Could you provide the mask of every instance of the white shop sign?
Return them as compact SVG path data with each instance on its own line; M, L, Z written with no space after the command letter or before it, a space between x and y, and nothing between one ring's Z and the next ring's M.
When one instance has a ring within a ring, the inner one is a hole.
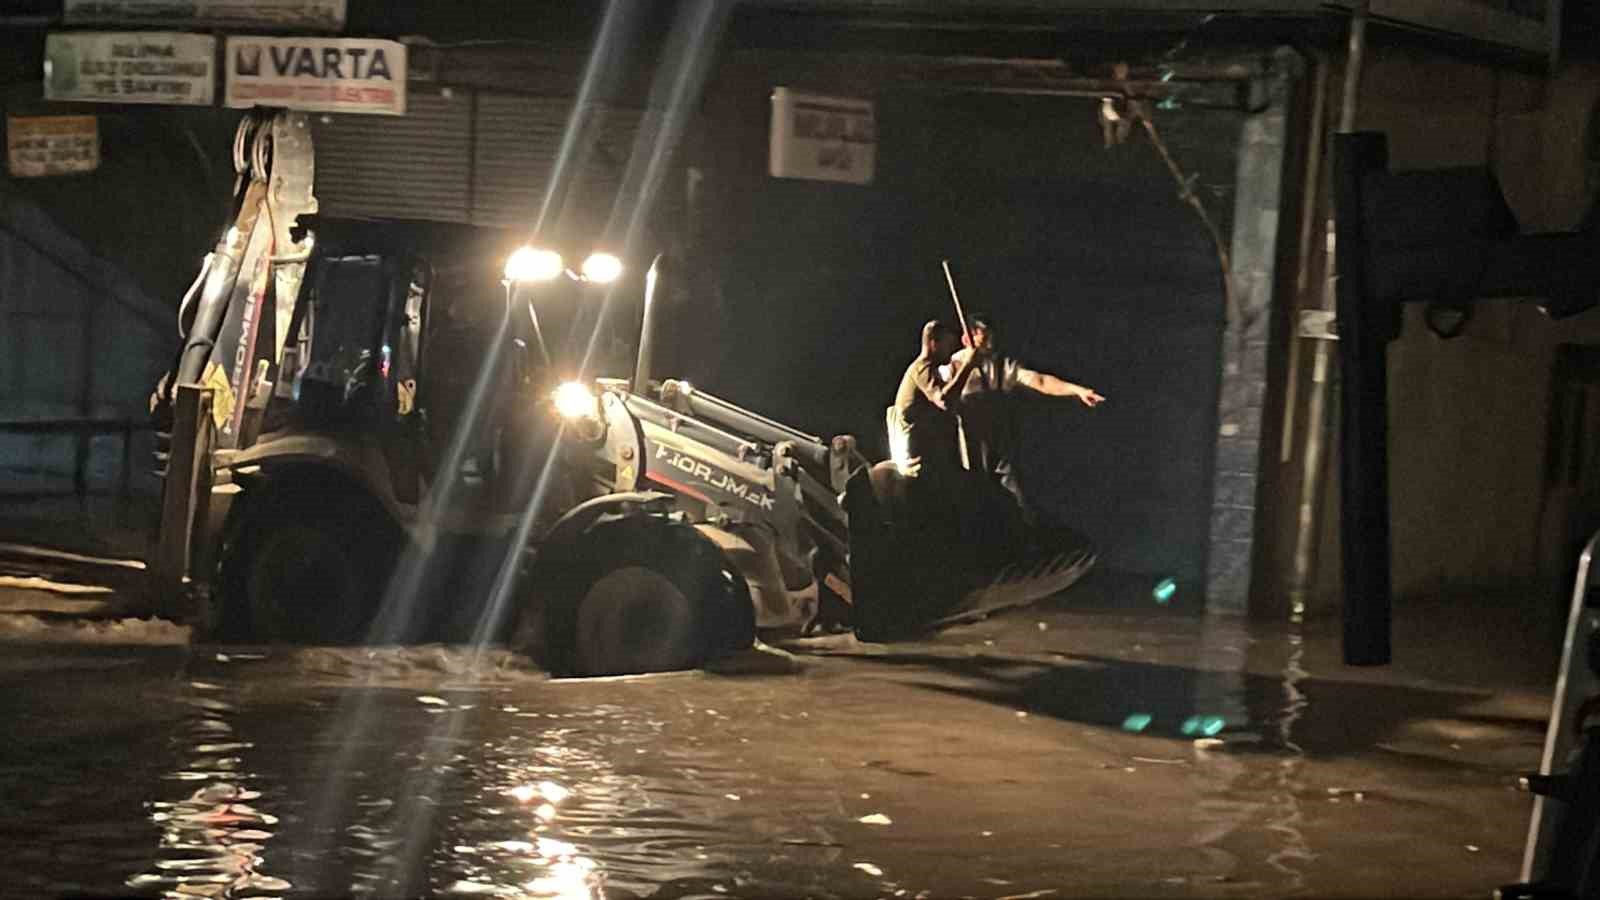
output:
M128 32L108 33L74 32L49 34L46 39L45 96L48 100L123 103L210 105L213 101L215 41L211 36L164 32Z
M225 106L240 108L271 106L316 111L404 115L406 108L406 47L398 42L374 39L267 37L228 37L224 54L226 75Z
M773 90L769 150L769 172L774 177L811 179L861 184L869 184L874 177L876 140L874 105L871 101L801 93L779 86Z
M332 31L342 30L346 20L346 0L64 0L63 18L67 24L118 24L151 26L186 27L201 25L227 27L247 26Z

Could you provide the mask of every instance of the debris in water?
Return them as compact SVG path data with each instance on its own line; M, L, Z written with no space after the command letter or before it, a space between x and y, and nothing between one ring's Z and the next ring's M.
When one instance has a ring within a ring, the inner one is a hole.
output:
M1037 625L1038 630L1042 632L1048 630L1048 626L1046 622L1040 621Z
M732 793L728 793L724 795L727 800L737 801L741 800L740 795Z
M863 824L887 826L892 824L892 819L881 813L875 813L858 818L858 821Z
M990 831L982 831L980 835L986 838L993 836L994 832Z
M99 594L108 595L114 593L113 589L105 586L58 582L35 576L0 576L0 588L11 588L21 590L37 590L66 595L82 595Z
M853 864L853 868L875 877L881 877L884 873L879 867L869 862L858 862Z
M1025 718L1028 716L1028 712L1021 710L1016 711L1016 716L1019 718Z
M1194 740L1194 746L1198 749L1212 749L1223 746L1227 743L1222 739L1206 737Z
M1152 590L1152 595L1158 604L1164 605L1168 603L1176 593L1177 587L1175 579L1167 577L1158 582Z
M1468 852L1475 853L1480 852L1480 847L1476 845L1468 844L1464 846Z
M1191 716L1182 723L1181 730L1185 736L1201 735L1211 737L1221 732L1226 726L1226 720L1219 716Z
M416 698L419 703L432 706L449 706L448 701L435 696L423 695Z
M539 837L537 841L539 855L547 859L554 859L577 855L578 850L575 845L551 838Z
M1137 762L1166 765L1182 765L1187 763L1187 760L1179 758L1168 759L1166 758L1155 758L1135 756L1131 758Z

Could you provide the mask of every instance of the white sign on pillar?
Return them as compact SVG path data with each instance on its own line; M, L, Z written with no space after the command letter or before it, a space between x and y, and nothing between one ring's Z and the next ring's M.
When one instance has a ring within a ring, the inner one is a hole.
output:
M859 184L871 184L875 169L876 132L874 104L867 100L823 96L798 92L785 87L778 87L773 90L769 150L769 172L774 177L820 180Z

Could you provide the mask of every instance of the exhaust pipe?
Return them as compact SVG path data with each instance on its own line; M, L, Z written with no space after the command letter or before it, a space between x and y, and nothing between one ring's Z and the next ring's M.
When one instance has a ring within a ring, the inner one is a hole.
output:
M632 390L636 393L648 396L648 391L653 359L653 338L655 322L655 296L659 279L659 273L662 254L658 253L652 262L646 276L640 332Z

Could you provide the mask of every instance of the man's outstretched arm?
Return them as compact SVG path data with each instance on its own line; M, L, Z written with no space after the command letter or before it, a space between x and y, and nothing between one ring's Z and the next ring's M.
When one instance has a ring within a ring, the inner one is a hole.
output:
M1106 399L1091 388L1072 383L1049 374L1026 369L1019 369L1016 382L1036 392L1049 396L1078 398L1085 406L1095 407Z

